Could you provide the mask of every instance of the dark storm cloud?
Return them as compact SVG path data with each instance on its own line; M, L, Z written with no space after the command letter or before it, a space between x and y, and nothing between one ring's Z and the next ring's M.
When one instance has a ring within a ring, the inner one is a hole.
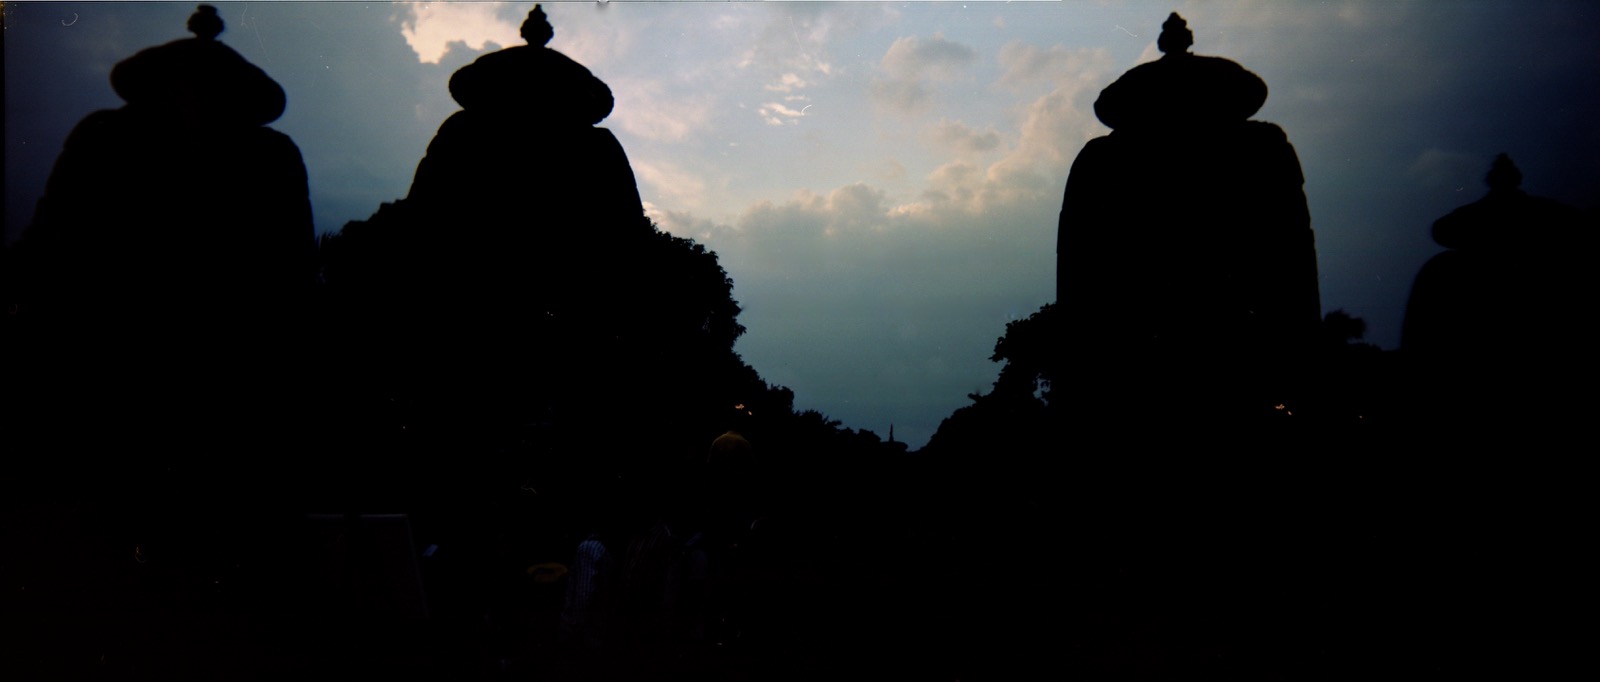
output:
M1525 173L1525 190L1593 209L1600 193L1600 45L1590 35L1600 16L1600 6L1582 2L1341 3L1269 5L1201 3L1185 14L1196 32L1196 52L1230 57L1264 77L1271 92L1258 118L1281 124L1300 153L1317 241L1324 310L1342 308L1368 321L1368 341L1395 348L1411 282L1423 263L1440 249L1428 236L1432 220L1484 194L1483 175L1496 153L1508 152ZM1211 26L1226 27L1225 37L1207 32Z

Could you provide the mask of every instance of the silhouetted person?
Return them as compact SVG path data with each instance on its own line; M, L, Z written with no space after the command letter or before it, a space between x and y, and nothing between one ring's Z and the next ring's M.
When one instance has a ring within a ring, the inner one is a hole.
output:
M1065 340L1056 393L1086 425L1163 423L1208 429L1270 416L1278 404L1291 403L1303 390L1305 365L1313 350L1321 314L1313 240L1296 152L1276 125L1248 119L1266 99L1263 81L1230 60L1189 54L1193 34L1175 13L1165 22L1158 46L1166 53L1160 60L1136 67L1102 91L1094 109L1113 133L1090 141L1075 160L1065 189L1059 227L1057 301L1063 309ZM1142 427L1127 434L1137 438L1150 430Z
M1447 249L1431 258L1417 275L1408 304L1400 344L1407 362L1418 372L1420 413L1438 419L1434 425L1478 434L1497 433L1524 439L1544 437L1565 428L1585 410L1580 404L1549 387L1559 376L1578 383L1593 377L1590 324L1581 311L1591 303L1595 288L1588 273L1594 234L1584 227L1578 210L1555 201L1529 195L1521 189L1522 175L1506 154L1496 157L1486 178L1488 195L1437 220L1431 229L1434 240Z
M682 528L666 519L659 477L619 475L586 503L590 530L576 548L560 623L560 639L575 677L601 679L649 679L666 675L684 637L679 621L678 602L683 544Z
M713 440L707 460L708 464L725 467L735 465L744 466L748 464L751 456L751 446L748 440L736 430L730 429Z
M624 542L611 528L598 528L586 536L577 546L568 579L565 601L561 614L560 635L563 645L584 676L599 676L598 667L605 664L605 656L613 646L610 636L621 581L619 565Z

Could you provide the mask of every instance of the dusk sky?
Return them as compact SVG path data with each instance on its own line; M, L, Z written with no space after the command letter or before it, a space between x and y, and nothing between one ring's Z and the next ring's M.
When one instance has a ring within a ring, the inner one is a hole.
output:
M1507 152L1524 173L1524 190L1594 211L1600 205L1600 2L1112 1L1024 2L614 2L543 3L556 34L549 46L579 61L610 86L617 104L606 121L630 157L647 210L661 228L713 248L733 279L747 332L735 350L768 381L794 389L798 409L814 409L845 424L921 446L971 392L988 391L1000 367L987 359L1007 322L1025 317L1053 298L1057 219L1070 164L1086 141L1109 132L1092 114L1097 93L1132 66L1159 57L1154 43L1168 12L1179 11L1194 32L1194 53L1232 58L1267 81L1269 98L1255 118L1280 124L1299 153L1317 246L1323 311L1341 309L1368 322L1368 342L1395 349L1410 285L1423 262L1440 250L1428 236L1433 220L1484 195L1483 177L1496 153ZM417 164L439 124L458 108L445 87L451 73L487 51L522 43L517 29L533 3L217 2L227 28L220 38L279 82L288 95L288 111L271 126L296 140L307 166L317 229L329 233L406 194ZM111 66L139 50L180 38L195 2L5 2L5 221L8 242L27 224L68 131L89 112L122 106L108 82ZM505 163L561 165L558 159L507 158ZM1204 175L1204 160L1173 159Z

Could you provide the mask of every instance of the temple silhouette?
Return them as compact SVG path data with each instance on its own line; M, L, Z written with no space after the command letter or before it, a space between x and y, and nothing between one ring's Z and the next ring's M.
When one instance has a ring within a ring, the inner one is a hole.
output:
M17 244L17 339L37 360L20 379L35 391L19 406L35 444L96 449L159 442L161 452L190 452L239 443L238 431L282 407L275 395L298 364L305 333L300 319L314 286L316 248L305 166L291 138L268 127L286 109L286 94L276 82L217 38L224 27L214 8L202 4L187 25L194 36L141 51L113 67L109 80L125 106L91 113L70 132L31 222ZM104 425L95 431L66 426L85 421Z
M1450 438L1479 442L1520 442L1560 439L1584 420L1582 403L1552 395L1547 387L1550 377L1592 377L1594 351L1586 343L1588 323L1579 312L1596 289L1585 266L1595 236L1578 209L1523 191L1521 173L1507 154L1496 156L1485 178L1488 194L1439 218L1431 227L1432 238L1445 250L1429 259L1416 276L1407 306L1400 349L1411 369L1418 401L1418 417Z
M530 424L542 424L561 434L606 424L619 401L653 403L651 411L628 417L657 427L621 433L658 436L739 402L732 387L749 379L731 346L741 332L729 279L706 249L661 232L646 217L627 155L609 130L596 126L612 109L610 89L586 68L545 45L554 31L537 5L521 28L529 43L486 54L450 77L450 93L464 107L443 122L418 165L409 193L323 241L324 273L335 332L343 346L361 350L341 372L340 383L364 394L349 396L352 406L374 407L388 432L406 424L407 436L494 448L524 436ZM407 420L393 404L422 417Z
M109 82L124 106L90 113L72 129L9 264L16 268L5 341L8 353L3 409L8 513L20 513L18 562L8 562L7 581L28 594L0 608L16 612L40 667L23 667L22 676L87 673L89 648L121 670L162 678L253 654L297 597L283 568L297 550L288 531L299 501L295 493L313 422L303 418L310 379L307 315L316 281L316 245L304 162L293 140L269 126L289 105L284 91L272 78L218 39L225 26L214 7L202 4L187 23L194 36L145 49L114 65Z
M1524 672L1573 635L1548 605L1571 605L1583 572L1583 485L1568 446L1588 423L1586 400L1547 400L1552 377L1582 386L1594 374L1584 315L1593 216L1526 193L1509 157L1494 159L1486 195L1432 225L1441 251L1417 274L1399 352L1361 344L1365 323L1339 310L1321 317L1313 235L1296 151L1278 125L1253 119L1269 93L1263 80L1230 59L1190 54L1194 36L1175 12L1162 27L1160 60L1133 68L1102 90L1094 112L1113 132L1088 142L1071 167L1060 210L1056 301L1006 325L990 359L1004 364L992 390L951 415L922 451L794 407L794 392L767 383L734 352L740 307L715 252L659 230L646 215L625 149L603 124L615 104L609 87L587 68L547 46L555 31L538 5L521 26L526 44L484 54L448 81L459 110L440 124L404 196L316 241L300 150L271 124L290 103L282 87L223 43L217 9L200 4L186 38L135 53L109 74L124 107L91 113L72 130L18 249L6 253L8 307L3 444L13 457L0 500L16 517L0 570L0 615L14 639L0 660L15 677L461 676L548 679L814 679L846 669L888 679L1030 679L1041 675L1123 679L1282 679ZM606 543L619 602L601 658L572 658L556 632L579 567L575 547Z
M1165 56L1134 68L1100 92L1095 113L1114 132L1089 142L1074 161L1066 184L1059 224L1056 302L1071 325L1064 335L1062 393L1080 414L1124 419L1182 420L1194 426L1265 416L1304 397L1306 368L1321 317L1314 246L1298 159L1282 130L1273 124L1249 119L1266 99L1267 89L1261 79L1228 59L1191 55L1192 33L1176 13L1167 19L1158 43Z

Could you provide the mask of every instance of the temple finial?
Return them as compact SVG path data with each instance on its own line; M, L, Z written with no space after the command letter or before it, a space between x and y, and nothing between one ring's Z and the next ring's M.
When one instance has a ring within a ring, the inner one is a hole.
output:
M529 45L542 46L547 44L553 37L553 29L540 5L536 5L530 12L527 18L520 28L520 35Z
M1187 22L1174 11L1163 24L1163 30L1158 39L1157 44L1159 50L1170 56L1186 54L1189 47L1193 45L1193 34L1187 26Z
M224 31L224 23L221 19L216 8L210 5L202 4L197 6L197 11L188 19L187 26L188 30L202 40L213 40Z
M1501 153L1495 159L1485 179L1491 191L1515 190L1519 188L1522 180L1522 174L1506 153Z

